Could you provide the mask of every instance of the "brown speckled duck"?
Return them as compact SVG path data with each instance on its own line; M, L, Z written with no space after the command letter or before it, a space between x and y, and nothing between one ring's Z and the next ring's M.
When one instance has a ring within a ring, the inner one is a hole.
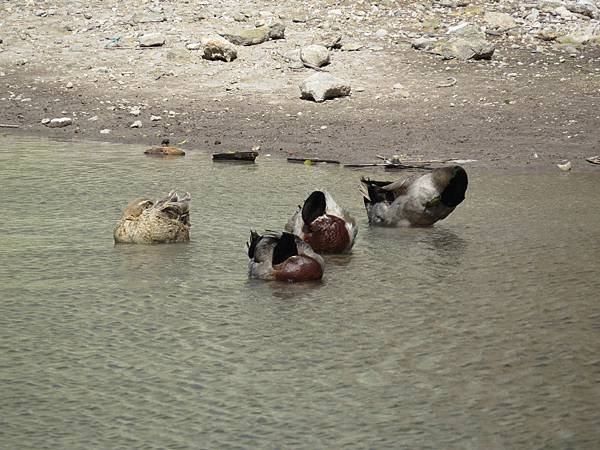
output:
M114 230L114 237L115 243L124 243L147 244L180 242L189 241L189 231L190 227L189 210L190 197L187 192L182 198L176 192L172 191L164 198L154 202L146 198L140 198L128 204Z
M360 190L364 198L364 202L370 224L385 226L406 226L427 227L447 217L464 199L468 184L467 172L460 166L456 165L434 169L427 174L411 176L394 182L378 181L362 178Z
M144 151L144 154L152 156L185 156L185 151L175 147L171 147L169 139L163 139L160 146L156 146Z
M250 240L247 244L249 261L248 268L248 277L269 280L274 280L294 282L303 281L318 280L322 278L324 269L324 260L305 242L297 236L287 232L279 233L269 232L261 235L251 230Z
M285 227L285 231L295 234L308 243L316 252L333 254L338 253L349 253L353 246L358 230L357 224L352 216L335 202L332 196L327 191L314 191L309 196L289 220Z

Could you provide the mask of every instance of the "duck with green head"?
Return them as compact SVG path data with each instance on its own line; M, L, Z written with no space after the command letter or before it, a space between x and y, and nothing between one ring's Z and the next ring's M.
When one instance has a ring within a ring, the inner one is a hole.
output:
M367 178L362 178L360 188L370 224L385 226L404 226L427 227L447 217L464 199L468 184L467 172L460 166L456 165L434 169L428 173L420 176L416 175L393 182L371 180Z
M320 280L323 276L324 266L324 260L305 242L293 234L285 232L280 233L270 232L260 235L256 231L251 231L250 240L247 245L249 261L248 266L248 274L250 278L295 282L302 281Z
M285 231L295 234L308 243L316 252L333 254L340 253L349 253L353 246L358 230L355 220L346 210L339 206L327 191L313 191L300 208L294 213L285 226Z
M180 196L172 190L166 197L154 202L146 198L137 199L127 205L114 230L114 237L115 243L124 243L147 244L180 242L189 241L189 232L190 226L189 211L190 196L187 192L184 196Z

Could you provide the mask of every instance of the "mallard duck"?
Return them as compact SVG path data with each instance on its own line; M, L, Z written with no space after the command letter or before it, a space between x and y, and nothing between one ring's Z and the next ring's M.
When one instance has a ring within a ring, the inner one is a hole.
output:
M442 168L437 168L424 175L405 178L394 182L378 181L362 178L360 187L370 224L386 226L410 226L425 227L445 218L464 200L468 182L467 172L461 167L456 165Z
M348 212L339 206L327 191L313 191L300 208L294 213L285 226L285 231L295 234L308 243L317 253L349 253L354 243L358 230L355 220Z
M299 237L287 232L278 233L270 232L261 235L251 230L250 240L247 244L249 261L248 270L249 277L270 280L291 281L289 282L300 281L318 280L322 278L324 269L324 260L306 242L302 241Z
M189 241L190 222L189 217L189 204L191 199L188 193L180 198L176 192L172 191L164 198L154 202L146 198L139 198L128 204L114 230L114 239L116 243L126 243L145 244Z
M160 146L156 146L151 148L144 151L144 154L154 156L184 156L185 152L180 149L175 147L171 147L169 139L163 139Z

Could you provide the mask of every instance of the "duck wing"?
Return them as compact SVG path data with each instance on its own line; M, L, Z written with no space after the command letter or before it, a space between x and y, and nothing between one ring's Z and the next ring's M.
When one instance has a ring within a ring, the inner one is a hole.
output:
M250 240L246 243L248 250L248 257L256 263L271 262L273 255L273 251L279 240L280 233L268 232L263 235L258 234L257 232L252 230L251 233Z
M399 196L406 192L408 187L407 180L400 180L395 182L383 181L378 181L363 177L360 184L359 189L363 196L366 203L391 203Z

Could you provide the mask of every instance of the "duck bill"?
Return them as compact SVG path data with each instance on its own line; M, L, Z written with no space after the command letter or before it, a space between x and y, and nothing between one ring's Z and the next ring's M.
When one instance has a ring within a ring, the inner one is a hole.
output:
M321 279L323 275L323 268L319 262L314 259L304 255L296 255L289 258L283 262L273 267L274 279L281 281L292 281L290 282L317 280Z

